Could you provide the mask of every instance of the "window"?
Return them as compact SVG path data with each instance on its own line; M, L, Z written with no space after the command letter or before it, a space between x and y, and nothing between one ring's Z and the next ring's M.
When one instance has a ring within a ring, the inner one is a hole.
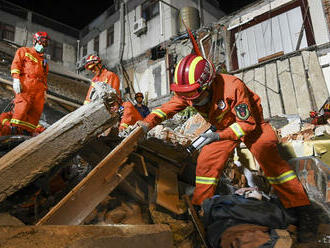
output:
M87 45L84 45L82 48L82 57L86 56L87 54Z
M159 2L157 1L148 1L142 4L142 14L141 16L147 21L151 19L159 14Z
M107 47L111 46L114 42L114 25L112 25L108 28L107 33Z
M47 48L47 53L51 56L51 60L56 61L62 61L63 59L63 44L55 41L53 40L52 39L49 43L48 50Z
M12 41L14 41L15 32L15 28L14 26L2 23L0 23L0 38L2 39L6 39Z
M312 29L306 0L298 0L279 9L258 16L249 22L231 30L231 50L232 68L234 70L250 66L291 52L296 50L298 43L300 49L316 44L312 33ZM300 32L303 25L304 27L300 42Z
M99 51L99 36L98 36L94 38L94 50L98 55Z

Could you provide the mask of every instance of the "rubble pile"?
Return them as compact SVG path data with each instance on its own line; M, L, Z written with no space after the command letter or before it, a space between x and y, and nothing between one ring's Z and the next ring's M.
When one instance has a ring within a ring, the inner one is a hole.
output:
M101 165L105 165L108 158L112 161L122 161L116 165L119 169L108 175L109 171L96 180L100 181L105 180L112 184L110 192L93 208L79 220L79 224L89 226L101 226L132 225L136 226L147 225L167 225L171 231L171 242L174 247L200 247L203 242L195 228L194 223L188 213L184 199L185 195L191 196L194 188L196 162L197 154L190 155L185 148L211 125L198 113L188 118L184 115L177 115L172 119L162 123L150 131L146 140L138 143L131 143L129 150L126 142L132 138L128 137L123 140L118 137L116 128L111 128L107 134L99 135L94 139L86 143L63 161L41 176L1 202L0 209L3 214L8 216L3 223L7 224L9 218L14 223L19 222L23 225L39 225L50 214L56 220L56 215L51 212L79 198L79 192L90 192L87 201L93 201L93 194L98 195L98 189L91 188L94 183L88 185L88 180L96 170L102 170ZM267 205L278 201L262 171L257 165L251 167L251 157L246 155L244 145L240 145L229 159L217 187L216 195L226 196L231 201L247 199L245 204L259 200L261 207L273 207L280 211L285 211L277 205ZM278 247L295 247L296 233L294 226L282 228L278 226L269 227L260 229L260 224L247 227L242 224L233 228L223 229L215 235L211 229L207 229L207 237L216 237L213 241L217 243L220 234L227 239L220 239L223 247L232 244L231 240L248 238L244 235L252 231L264 239L254 240L261 243L270 240L283 245ZM276 129L281 143L289 143L293 141L311 141L317 136L315 130L320 127L311 124L288 120L282 118ZM82 202L75 211L82 211L87 198L82 198ZM252 223L259 223L251 213L245 218L250 218ZM323 127L326 134L329 123ZM122 158L118 160L116 155L123 154ZM215 222L209 227L219 225ZM310 187L306 179L307 188ZM287 219L280 220L286 223ZM323 199L321 194L318 199ZM66 203L60 204L66 199Z

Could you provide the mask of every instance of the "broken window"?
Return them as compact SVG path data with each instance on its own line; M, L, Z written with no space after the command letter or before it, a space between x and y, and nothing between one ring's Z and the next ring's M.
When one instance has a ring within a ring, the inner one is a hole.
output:
M112 25L108 28L107 33L107 47L111 46L114 42L114 25Z
M94 39L94 50L98 55L99 51L99 36L96 36Z
M151 19L159 14L159 2L157 1L148 1L142 4L142 12L141 16L147 21Z
M231 30L231 51L232 65L234 70L250 66L294 51L298 48L298 50L315 44L314 37L311 28L311 23L309 19L309 12L305 0L300 0L273 11L270 11L254 18L245 24L237 26Z
M9 41L14 41L15 32L15 28L14 26L2 23L0 23L0 38L2 39L11 40Z
M49 54L51 59L51 60L60 62L63 61L63 44L58 42L54 40L51 40L51 42L49 42L49 45L47 50L47 54Z
M156 60L162 58L166 55L166 49L162 48L163 47L159 45L151 49L151 60Z

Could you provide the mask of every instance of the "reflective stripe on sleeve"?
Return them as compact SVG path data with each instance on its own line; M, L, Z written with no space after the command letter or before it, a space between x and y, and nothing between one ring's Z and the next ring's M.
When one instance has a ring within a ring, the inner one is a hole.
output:
M166 119L167 116L165 112L164 112L160 109L153 109L151 113L155 114L161 118L164 119Z
M11 72L11 74L18 73L16 74L20 74L20 70L18 69L12 69Z
M86 104L90 103L90 100L85 100L83 104L85 105Z
M280 176L276 177L266 177L270 184L281 184L291 180L297 177L294 171L292 170L290 170L286 172L281 174Z
M2 121L2 125L3 125L8 121L10 121L10 119L3 119Z
M245 133L241 127L238 123L232 123L234 124L230 125L230 127L238 138L240 138L245 135Z
M211 185L209 184L216 185L217 185L218 181L218 179L216 178L210 177L206 177L196 176L196 185L197 183L200 184L206 184Z

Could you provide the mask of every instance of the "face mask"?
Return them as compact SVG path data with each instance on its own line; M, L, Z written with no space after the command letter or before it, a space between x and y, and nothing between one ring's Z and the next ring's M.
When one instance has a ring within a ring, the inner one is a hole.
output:
M45 50L45 48L43 47L44 46L38 43L36 43L35 47L34 45L35 50L39 53L43 53Z
M204 92L204 94L208 93L207 94L206 96L202 96L200 100L199 99L193 100L193 106L202 106L208 103L210 99L210 95L209 92Z

